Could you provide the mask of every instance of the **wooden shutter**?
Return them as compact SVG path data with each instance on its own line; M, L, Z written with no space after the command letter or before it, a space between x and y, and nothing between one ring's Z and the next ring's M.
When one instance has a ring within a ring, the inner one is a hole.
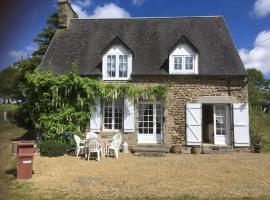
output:
M94 100L94 107L91 114L90 123L90 131L95 132L100 132L101 117L100 113L101 114L100 97L96 97Z
M126 96L125 95L124 102L124 132L134 132L134 104L133 100L129 98Z
M186 107L186 141L187 145L201 145L202 137L202 108L201 104L197 103L188 103Z
M249 125L249 119L248 104L246 103L242 103L244 104L233 104L233 109L234 135L234 146L239 147L248 147L250 144Z

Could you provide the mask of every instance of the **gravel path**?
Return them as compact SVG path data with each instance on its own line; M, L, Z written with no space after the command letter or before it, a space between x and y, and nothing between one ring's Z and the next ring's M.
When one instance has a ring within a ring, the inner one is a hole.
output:
M49 198L55 194L63 194L67 199L74 198L84 198L91 197L103 199L110 199L120 197L138 197L171 198L186 195L192 195L207 198L227 197L231 198L246 197L270 196L270 154L234 153L233 154L215 155L184 155L169 154L165 157L139 157L128 154L127 155L121 154L119 159L107 158L99 162L94 160L86 161L82 159L67 155L62 157L54 158L35 156L34 163L35 174L30 182L38 193L45 195Z

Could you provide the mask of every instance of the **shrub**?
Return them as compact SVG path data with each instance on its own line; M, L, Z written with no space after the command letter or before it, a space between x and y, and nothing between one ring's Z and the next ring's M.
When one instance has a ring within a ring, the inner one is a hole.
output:
M251 139L251 143L252 145L256 145L260 144L261 141L263 136L262 129L262 113L259 112L251 108L250 109L250 127Z
M68 145L67 144L61 143L54 141L52 141L48 140L50 141L39 142L38 145L40 149L40 155L43 156L53 157L62 156L65 154L68 149Z

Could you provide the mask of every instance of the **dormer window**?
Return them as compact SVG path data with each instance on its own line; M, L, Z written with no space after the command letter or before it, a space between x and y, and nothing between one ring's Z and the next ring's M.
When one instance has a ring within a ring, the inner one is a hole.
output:
M116 77L123 78L127 78L128 76L128 55L108 55L107 58L107 77L110 78L118 78Z
M178 44L170 51L169 58L169 73L172 74L198 74L198 54L196 50L188 41L183 37L182 40L186 42Z
M186 71L190 70L193 71L194 67L194 56L173 56L174 64L174 69L175 71L179 70L179 71L183 70L181 71Z
M130 79L130 75L132 70L132 54L122 46L120 45L114 45L104 54L103 59L103 64L102 68L103 74L103 80L126 80Z

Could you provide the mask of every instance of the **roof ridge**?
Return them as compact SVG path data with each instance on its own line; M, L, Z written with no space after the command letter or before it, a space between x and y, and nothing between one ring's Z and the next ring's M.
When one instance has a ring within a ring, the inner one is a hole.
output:
M179 16L163 17L162 16L156 17L132 17L116 18L69 18L73 20L73 19L78 20L100 20L100 19L104 20L121 19L127 19L131 20L136 19L177 19L194 18L211 18L222 17L223 19L223 15L214 15L212 16Z

